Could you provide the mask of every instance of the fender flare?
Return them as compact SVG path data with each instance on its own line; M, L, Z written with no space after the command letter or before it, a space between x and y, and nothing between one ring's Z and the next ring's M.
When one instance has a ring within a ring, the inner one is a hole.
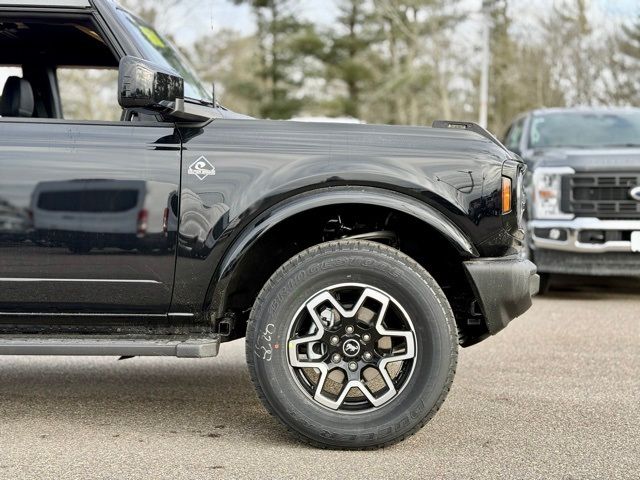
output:
M453 245L461 256L473 258L479 257L479 253L469 238L456 224L435 208L408 195L377 187L327 187L301 193L271 207L249 222L225 253L217 268L211 283L212 293L210 311L220 317L224 314L223 298L229 281L236 267L246 253L269 230L283 221L297 214L324 206L344 204L358 204L373 205L393 209L410 215L436 229Z

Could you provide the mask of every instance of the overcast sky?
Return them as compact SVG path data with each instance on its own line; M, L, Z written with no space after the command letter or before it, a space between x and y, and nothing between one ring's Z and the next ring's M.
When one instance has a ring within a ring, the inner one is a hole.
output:
M196 37L225 27L238 30L245 33L250 33L254 29L252 17L247 6L235 6L231 0L184 0L185 15L183 21L179 22L188 24L188 29L183 25L172 23L170 18L166 20L166 25L159 25L159 29L165 28L177 35L179 42L189 43ZM640 0L591 0L591 20L596 24L601 23L609 28L614 28L622 22L640 15ZM330 25L337 13L336 0L300 0L297 7L301 16L321 24ZM514 0L513 4L512 15L517 24L526 26L528 19L538 16L551 5L563 0ZM468 0L463 3L463 8L469 12L477 12L483 0Z

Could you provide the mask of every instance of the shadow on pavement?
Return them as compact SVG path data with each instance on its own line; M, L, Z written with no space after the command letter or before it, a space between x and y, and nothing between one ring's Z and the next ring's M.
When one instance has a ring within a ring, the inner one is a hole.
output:
M543 297L558 299L606 300L616 296L623 296L640 300L640 277L598 277L554 274L553 277L550 292Z
M250 381L240 347L236 342L230 348L223 347L220 359L194 360L151 358L136 358L118 362L114 357L3 357L3 364L0 368L0 399L5 427L12 423L31 422L49 427L57 425L66 430L79 423L96 428L96 434L119 438L121 432L129 436L139 434L141 438L160 437L200 437L211 440L223 437L229 440L244 438L256 443L292 445L297 444L262 407Z

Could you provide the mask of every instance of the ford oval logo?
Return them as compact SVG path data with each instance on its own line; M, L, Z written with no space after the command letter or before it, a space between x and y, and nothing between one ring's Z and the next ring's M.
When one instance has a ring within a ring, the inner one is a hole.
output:
M632 188L629 193L632 198L638 201L640 201L640 186L635 186L637 187Z

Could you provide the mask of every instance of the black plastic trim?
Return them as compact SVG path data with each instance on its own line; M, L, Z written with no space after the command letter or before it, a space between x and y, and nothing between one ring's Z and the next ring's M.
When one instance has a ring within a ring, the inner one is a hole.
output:
M470 260L463 262L486 320L487 328L491 334L495 334L507 326L511 320L519 316L530 308L532 304L531 298L539 291L539 276L535 265L530 261L517 256L498 258L484 258Z
M441 120L437 120L432 123L432 128L449 129L459 129L471 131L488 139L497 145L511 156L511 153L491 132L479 125L473 122L472 122Z

